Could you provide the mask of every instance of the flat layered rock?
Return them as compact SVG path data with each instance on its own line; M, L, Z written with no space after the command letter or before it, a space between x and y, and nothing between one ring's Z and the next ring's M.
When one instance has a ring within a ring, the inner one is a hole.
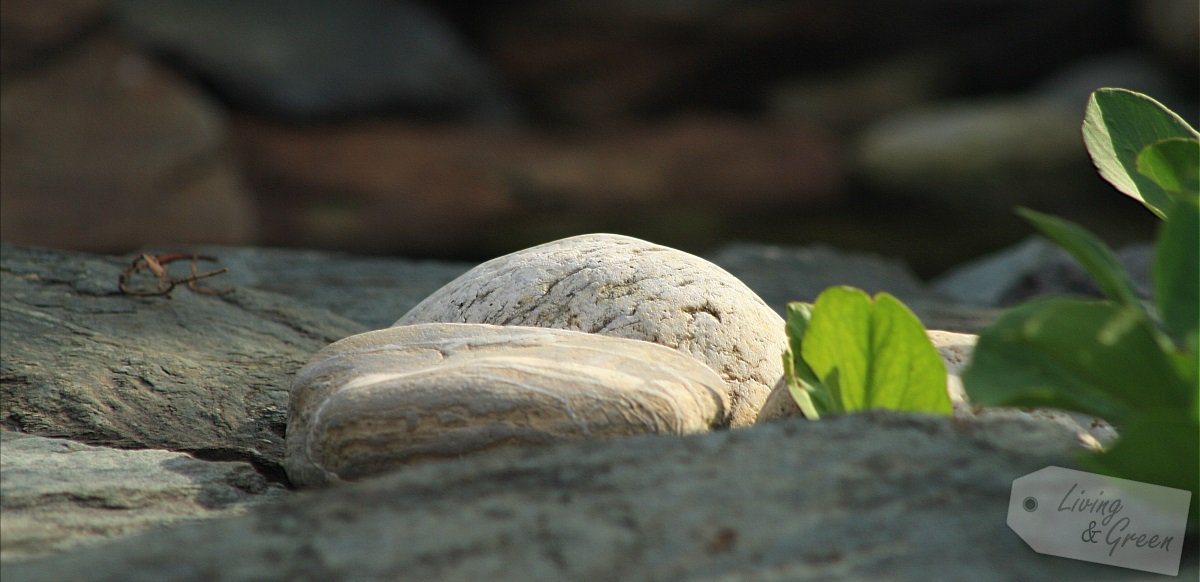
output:
M470 324L425 324L390 328L352 336L326 347L298 375L292 389L288 423L286 468L293 485L312 485L361 478L418 461L453 458L508 447L641 434L679 434L701 432L729 424L729 407L726 384L707 367L678 352L651 343L562 330Z
M270 483L248 463L204 461L183 453L160 450L130 451L90 446L67 440L32 436L6 431L0 432L2 451L0 477L0 561L31 559L81 545L97 542L172 523L235 515L262 501L279 498L285 490Z
M229 292L220 296L195 293L180 284L170 296L146 297L123 295L118 289L117 276L130 263L124 258L5 245L0 245L0 354L0 424L6 430L122 448L169 449L224 460L249 460L273 478L283 478L284 436L289 382L315 351L332 342L366 329L363 325L285 296L215 280L212 287L226 285ZM174 274L186 271L185 264L176 264Z
M1005 525L1013 479L1050 466L1076 468L1072 435L1056 426L1008 418L968 423L922 415L874 412L808 422L795 419L746 429L670 438L646 437L587 442L415 466L374 479L303 493L254 508L247 515L179 526L33 561L4 565L4 579L30 582L164 580L466 580L507 581L618 580L627 581L968 580L984 582L1018 580L1164 580L1160 575L1036 553ZM1197 579L1196 543L1186 543L1179 580Z
M412 308L431 293L471 268L472 264L459 262L364 256L340 252L315 250L211 245L150 247L153 253L184 252L220 257L219 264L231 270L220 277L230 286L249 287L290 297L301 302L350 319L366 326L362 331L389 327L397 315Z
M708 261L683 252L630 237L610 234L592 234L572 237L522 250L481 264L438 290L399 319L395 325L437 322L518 325L564 329L654 342L688 354L716 371L728 383L732 426L752 425L772 386L782 373L781 356L786 344L783 320L740 280Z

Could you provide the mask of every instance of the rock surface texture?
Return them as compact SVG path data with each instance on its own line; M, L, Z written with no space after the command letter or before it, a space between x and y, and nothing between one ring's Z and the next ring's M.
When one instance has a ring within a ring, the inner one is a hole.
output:
M171 297L127 297L116 292L116 276L130 259L0 246L0 420L5 430L72 440L0 435L0 547L4 581L405 579L426 580L824 580L828 579L1155 580L1161 576L1035 554L1004 525L1012 479L1050 465L1072 467L1078 438L1058 421L1029 413L943 418L874 412L808 422L796 419L698 435L633 436L527 448L506 447L456 460L412 465L382 476L340 486L283 495L268 483L287 480L282 470L288 383L307 360L332 341L362 332L442 285L463 265L432 264L287 250L207 248L233 271L210 283L235 289L224 297L197 295L180 286ZM1187 540L1181 579L1195 579L1199 573L1194 538ZM97 536L117 538L100 546L63 548L48 540L97 541ZM395 298L379 301L391 279L402 281ZM818 261L801 269L819 278L831 268ZM322 309L326 304L363 323L357 324ZM84 443L148 449L136 451L91 447ZM780 277L798 276L780 261Z
M286 469L293 485L310 485L356 479L385 472L411 462L456 458L511 446L540 445L571 440L645 434L677 434L699 432L729 424L727 385L711 370L688 356L652 343L555 329L469 324L423 324L397 327L351 336L324 349L299 373L290 393Z
M1054 295L1080 295L1103 298L1104 294L1094 283L1083 267L1058 246L1039 236L1033 236L1017 244L959 266L936 279L930 284L945 297L963 304L1012 306L1039 296ZM1146 243L1124 246L1116 251L1117 258L1130 276L1136 292L1144 300L1151 300L1151 266L1153 262L1153 245Z
M159 450L128 451L84 445L70 440L45 438L4 431L0 433L2 450L0 478L0 561L19 560L50 554L84 543L94 543L110 537L132 534L153 527L201 518L225 517L244 512L251 505L281 496L285 490L270 483L247 462L205 462L182 453Z
M558 328L659 343L694 357L714 370L728 383L732 427L752 424L773 383L782 375L781 355L786 343L783 320L741 281L709 262L680 251L621 235L595 234L568 238L519 251L481 264L438 290L398 320L396 326L418 323L477 323Z
M785 315L787 303L794 301L813 302L828 286L851 285L873 294L884 290L900 299L917 314L927 328L973 332L985 327L997 313L981 306L969 307L957 304L929 288L901 261L872 254L841 250L818 244L802 247L785 247L756 244L734 243L720 248L708 258L744 282L781 315Z
M741 430L682 437L636 437L416 466L376 479L297 495L233 518L179 526L39 560L4 565L5 579L33 582L71 580L286 580L309 579L382 580L831 580L1160 580L1159 575L1037 554L1008 529L1005 522L1012 480L1049 465L1072 467L1073 436L1057 427L1016 419L965 422L914 415L871 413L814 422L793 420ZM1187 546L1180 580L1196 578L1195 543Z
M0 421L5 429L45 436L65 436L90 444L186 451L223 460L237 459L257 463L272 477L281 479L289 381L313 353L335 340L366 330L360 324L274 293L236 287L225 296L200 295L180 286L170 298L122 296L117 287L118 274L129 264L124 259L3 245L0 255L0 352Z
M181 247L154 247L151 252L162 253L183 251L217 257L221 266L228 267L231 271L221 276L222 282L234 287L247 287L288 296L305 304L328 311L360 323L367 329L379 329L390 326L396 320L396 314L406 312L435 291L474 266L468 263L365 256L327 251L206 245Z

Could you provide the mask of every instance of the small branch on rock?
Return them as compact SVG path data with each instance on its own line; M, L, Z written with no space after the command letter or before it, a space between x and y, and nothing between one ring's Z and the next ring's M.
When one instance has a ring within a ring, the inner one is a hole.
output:
M198 261L217 262L215 257L183 253L173 253L161 255L141 254L119 275L118 286L123 294L137 296L169 296L177 284L184 283L194 292L211 295L222 295L230 291L198 286L198 280L229 272L227 267L205 272L198 272ZM129 284L134 275L143 271L150 271L158 282L153 290L132 289ZM190 276L172 279L166 267L169 263L185 259L190 261Z

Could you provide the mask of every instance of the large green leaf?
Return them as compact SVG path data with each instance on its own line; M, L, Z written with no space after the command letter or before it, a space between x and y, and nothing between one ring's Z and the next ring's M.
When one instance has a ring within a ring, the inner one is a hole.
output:
M1179 199L1174 202L1169 216L1163 225L1157 242L1153 270L1153 279L1155 299L1165 329L1179 347L1183 347L1189 334L1195 334L1200 324L1200 207L1195 202Z
M1032 301L1007 312L981 334L963 379L966 391L973 402L983 405L1045 407L1073 410L1095 415L1121 425L1139 410L1160 408L1181 410L1189 401L1189 388L1168 354L1164 352L1155 329L1139 310L1105 301L1086 301L1064 298L1047 298Z
M801 357L803 343L811 316L812 305L800 302L791 302L787 306L786 332L789 339L788 346L783 356L784 376L789 392L806 418L816 420L820 418L820 410L829 410L828 394L815 375Z
M832 407L839 413L876 408L951 414L952 408L947 392L945 367L918 318L897 299L886 293L877 294L874 301L862 291L847 287L834 287L824 291L816 300L801 349L802 357L829 393Z
M1095 281L1102 292L1108 297L1119 303L1141 309L1141 304L1131 279L1114 252L1097 237L1083 227L1069 221L1020 207L1017 212L1031 223L1043 233L1065 249L1083 266Z
M1148 178L1165 191L1177 197L1182 196L1189 200L1195 201L1200 195L1200 141L1193 139L1173 138L1160 141L1146 147L1139 154L1136 161L1136 166L1140 174Z
M1105 453L1089 454L1081 458L1082 464L1091 471L1111 476L1192 491L1190 527L1197 527L1200 496L1200 447L1196 436L1200 433L1200 424L1183 410L1154 410L1141 413L1121 429L1119 439Z
M1089 100L1083 126L1083 137L1089 153L1100 174L1120 191L1140 201L1160 217L1165 217L1170 198L1166 192L1152 180L1137 170L1137 157L1145 147L1165 139L1176 138L1199 139L1200 135L1181 118L1150 97L1124 89L1104 88L1094 92Z

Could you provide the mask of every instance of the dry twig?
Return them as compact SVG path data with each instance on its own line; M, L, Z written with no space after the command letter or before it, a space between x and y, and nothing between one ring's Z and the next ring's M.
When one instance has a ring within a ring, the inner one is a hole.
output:
M227 267L205 272L198 272L198 261L217 262L216 257L182 253L173 253L160 255L141 254L120 274L118 282L122 293L135 296L156 296L169 295L177 284L186 283L188 288L195 292L212 295L221 295L229 291L198 286L198 280L229 272ZM133 276L142 271L149 271L157 281L155 290L140 290L131 288L129 283ZM190 276L172 279L166 265L179 260L190 260Z

